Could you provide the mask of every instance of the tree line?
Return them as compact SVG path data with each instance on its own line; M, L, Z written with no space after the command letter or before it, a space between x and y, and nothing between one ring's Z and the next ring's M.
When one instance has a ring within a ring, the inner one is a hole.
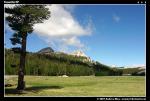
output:
M76 57L74 56L61 53L61 54L52 53L48 54L42 54L27 52L26 59L25 70L25 74L27 75L31 75L50 76L59 76L63 75L74 76L87 76L91 75L100 76L120 76L125 72L132 72L129 70L123 69L111 68L111 67L100 63L96 61L97 62L92 62L84 61L83 63L83 59L87 58L85 57ZM8 75L17 75L19 63L19 58L20 54L18 53L16 53L9 49L5 49L5 74Z
M77 58L72 56L61 54L54 54L54 53L50 55L44 54L31 53L27 53L26 57L25 72L26 75L38 75L45 76L43 75L54 76L66 75L71 76L79 76L94 75L94 71L89 62L82 62L83 58L84 57L81 57ZM19 56L20 54L14 52L8 49L5 49L5 74L8 75L17 75L19 60Z

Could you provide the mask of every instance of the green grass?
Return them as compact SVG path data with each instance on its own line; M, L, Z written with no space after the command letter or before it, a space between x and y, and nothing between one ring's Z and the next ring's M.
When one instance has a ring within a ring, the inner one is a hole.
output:
M17 83L17 76L12 76L14 77L10 77L5 80L5 84L9 83L14 85L11 87L5 87L5 96L145 96L145 77L143 76L101 76L97 77L93 76L84 76L66 77L46 76L25 76L26 86L26 90L21 93L15 90Z

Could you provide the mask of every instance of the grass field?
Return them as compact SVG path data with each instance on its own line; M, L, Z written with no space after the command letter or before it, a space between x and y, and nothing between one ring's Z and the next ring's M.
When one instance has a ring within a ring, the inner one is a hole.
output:
M26 88L24 92L20 93L15 90L17 82L17 76L6 76L5 80L5 84L10 84L14 85L10 87L5 87L5 96L145 96L145 77L143 76L101 76L97 77L93 76L82 76L70 77L42 76L25 76L26 86Z

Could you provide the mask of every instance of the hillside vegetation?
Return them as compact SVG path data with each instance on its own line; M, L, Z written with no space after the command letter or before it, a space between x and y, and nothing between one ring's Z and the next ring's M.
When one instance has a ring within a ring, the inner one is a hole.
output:
M63 53L59 53L51 52L47 54L35 53L27 52L26 61L25 73L26 75L30 75L49 76L58 76L62 75L75 76L87 76L91 75L102 76L113 76L125 74L135 74L139 71L136 67L136 69L122 69L112 68L106 65L100 63L96 61L97 62L82 61L86 59L86 57L78 57L70 55ZM8 75L17 75L18 73L19 59L19 55L18 53L14 53L13 51L9 49L5 49L5 74Z
M94 63L96 64L86 61L86 62L84 61L83 63L83 59L85 59L85 57L76 57L71 55L63 54L64 53L57 54L52 52L48 54L31 53L29 51L27 54L26 61L25 74L28 75L39 75L56 76L63 75L65 74L69 76L83 76L94 75L95 73L95 71L100 71L100 68L103 68L107 70L111 69L107 66L101 64L97 62L98 63ZM9 49L5 49L5 73L9 75L16 75L18 70L19 60L19 54L17 53L15 53Z

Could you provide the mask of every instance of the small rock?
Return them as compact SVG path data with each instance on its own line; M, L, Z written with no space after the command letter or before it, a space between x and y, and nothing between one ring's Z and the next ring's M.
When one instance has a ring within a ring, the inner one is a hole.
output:
M62 77L69 77L66 75L62 75Z

